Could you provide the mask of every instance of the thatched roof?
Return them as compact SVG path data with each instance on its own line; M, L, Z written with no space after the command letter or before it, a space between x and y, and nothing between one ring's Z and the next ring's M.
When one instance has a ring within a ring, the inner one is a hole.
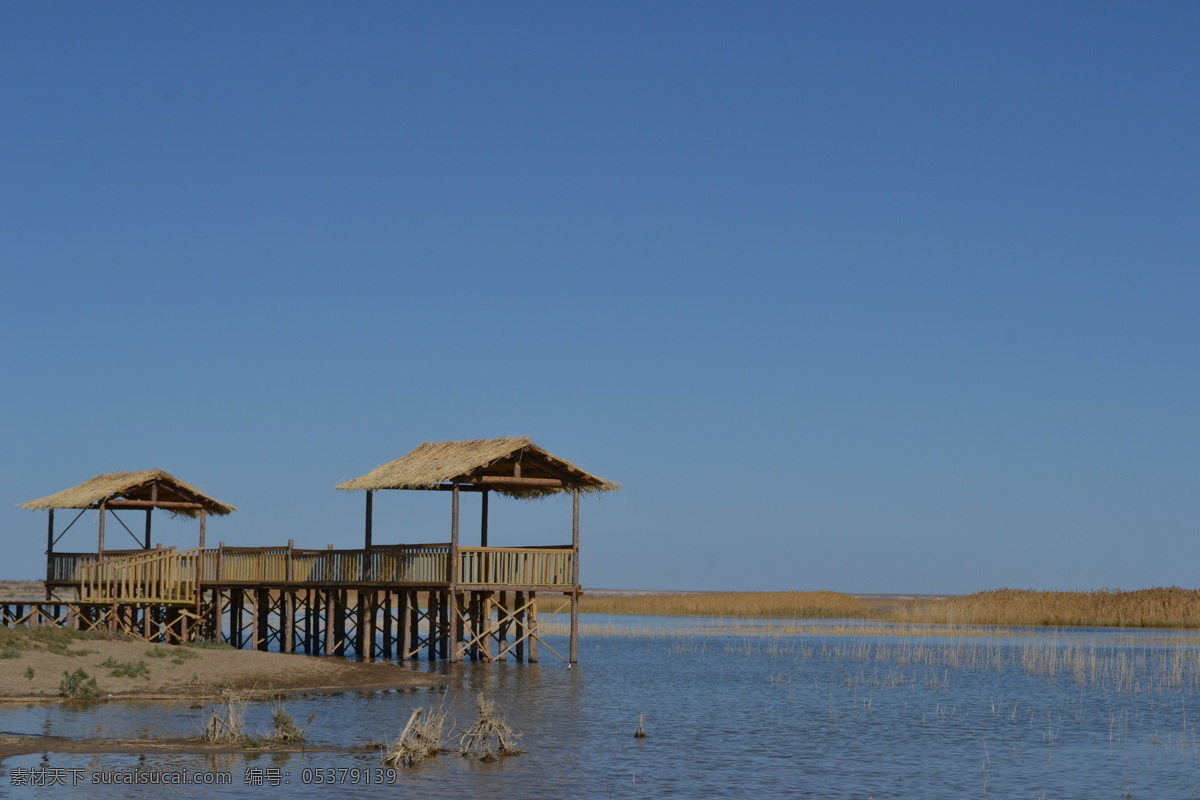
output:
M92 507L104 499L117 504L123 501L149 503L153 496L156 502L153 506L184 516L197 517L202 509L211 515L226 515L238 509L207 496L194 487L159 469L141 471L109 473L97 476L75 487L38 499L19 504L23 508L34 510L55 509L82 509ZM185 505L199 506L190 508Z
M381 466L363 476L341 483L336 488L344 490L433 489L451 483L476 484L510 496L526 498L540 497L578 489L588 492L604 492L621 489L619 485L590 474L542 449L526 436L506 438L422 443L406 456Z

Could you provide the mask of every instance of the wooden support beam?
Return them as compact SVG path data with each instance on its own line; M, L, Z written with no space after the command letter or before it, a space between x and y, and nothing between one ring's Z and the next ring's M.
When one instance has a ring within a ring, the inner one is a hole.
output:
M112 499L103 501L104 507L111 509L138 509L157 508L169 510L201 510L205 508L202 504L193 502L148 500ZM100 508L100 504L93 504L90 508Z
M435 487L434 490L452 492L457 488L460 492L481 492L486 491L486 487L468 483L458 483L454 484L441 484Z
M525 478L517 476L495 476L485 475L466 479L470 483L486 486L511 486L542 487L564 487L564 482L559 478Z

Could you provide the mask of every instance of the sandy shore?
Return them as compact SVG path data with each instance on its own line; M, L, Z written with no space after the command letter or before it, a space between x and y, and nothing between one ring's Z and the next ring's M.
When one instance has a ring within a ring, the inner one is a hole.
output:
M137 642L93 640L72 641L66 655L39 649L23 649L14 657L0 659L0 701L61 701L60 688L64 675L82 669L96 681L100 699L212 698L227 689L247 697L278 693L389 690L441 684L441 678L385 663L371 664L331 658L248 651L153 645ZM144 663L147 674L136 677L113 676L113 663L134 665Z

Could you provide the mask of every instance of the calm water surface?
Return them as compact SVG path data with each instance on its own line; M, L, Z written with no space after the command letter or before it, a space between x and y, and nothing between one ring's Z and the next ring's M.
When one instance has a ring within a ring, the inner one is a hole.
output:
M572 669L554 660L535 665L420 665L449 676L450 689L292 698L286 708L298 723L315 713L307 732L310 743L345 747L395 738L415 706L446 703L461 729L470 723L477 693L493 696L528 752L490 764L447 755L396 775L396 785L343 784L334 789L314 782L322 770L349 767L368 771L380 765L378 752L204 756L177 754L147 756L48 754L8 758L2 765L0 796L80 797L80 787L13 785L29 769L63 770L62 776L165 771L231 775L232 785L217 787L108 786L87 784L86 797L438 797L564 798L595 797L1039 798L1200 798L1200 760L1194 718L1200 723L1200 645L1195 634L1115 631L998 631L986 636L837 636L787 631L812 621L732 622L586 616L579 664ZM84 710L56 706L0 707L0 730L16 735L86 738L176 737L198 734L205 712L180 704L111 703ZM264 703L249 707L248 730L267 731L271 709ZM645 713L647 739L634 739L638 711ZM565 641L551 637L550 645L564 653ZM265 776L265 785L246 784L255 775Z

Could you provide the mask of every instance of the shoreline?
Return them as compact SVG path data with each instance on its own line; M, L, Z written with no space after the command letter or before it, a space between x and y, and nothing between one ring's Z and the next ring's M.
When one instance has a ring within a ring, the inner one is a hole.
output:
M300 655L217 647L196 647L115 640L53 629L34 629L8 638L0 647L0 703L73 702L66 694L72 678L91 695L89 702L120 700L212 700L230 692L250 700L280 695L415 690L444 684L443 677L386 662L368 663L333 657Z

